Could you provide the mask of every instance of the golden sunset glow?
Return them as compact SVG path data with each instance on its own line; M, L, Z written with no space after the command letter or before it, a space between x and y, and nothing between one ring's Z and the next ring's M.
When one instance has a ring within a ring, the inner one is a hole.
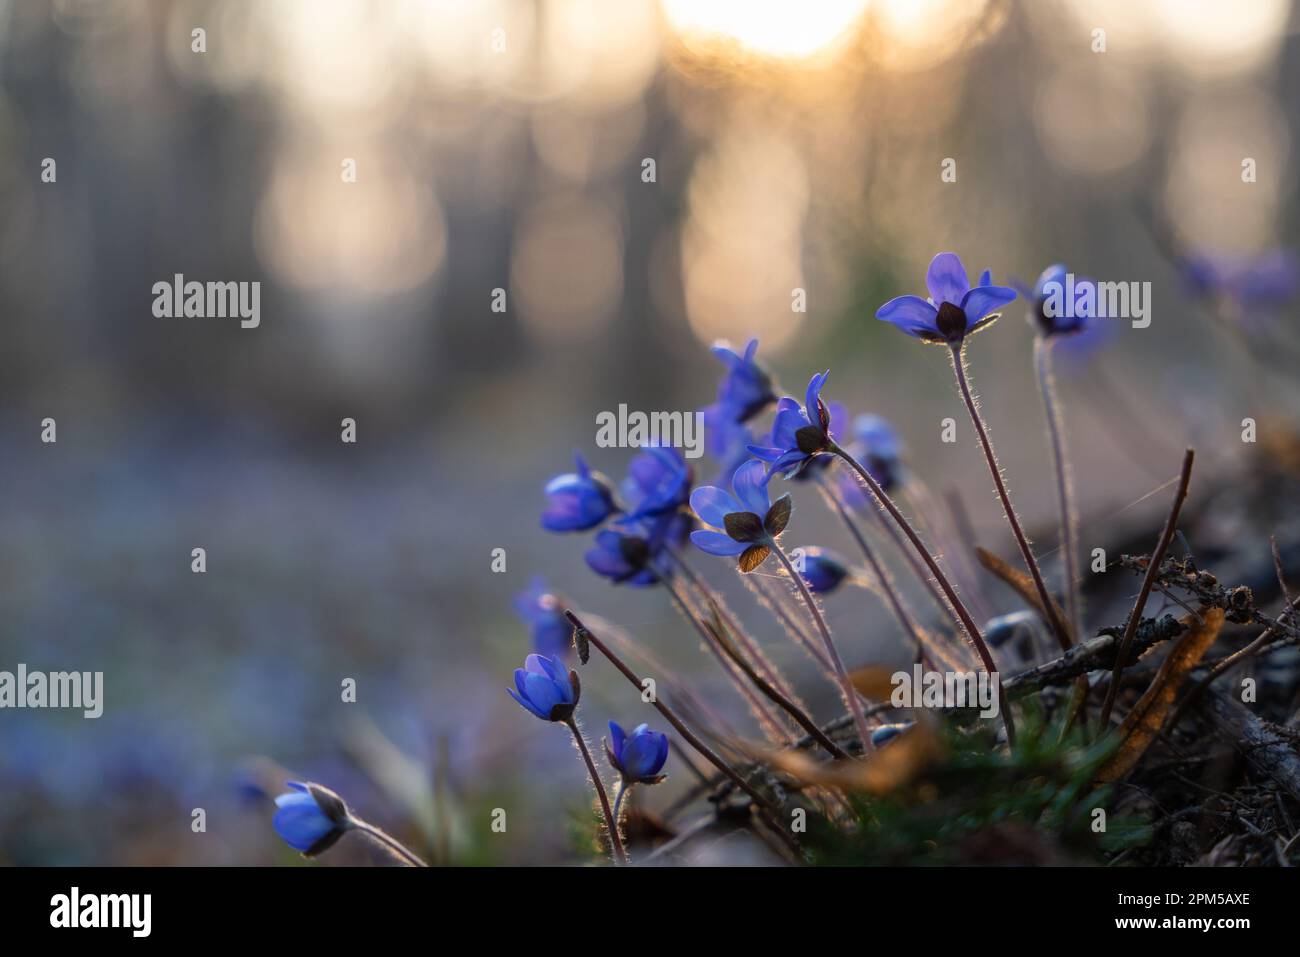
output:
M821 53L845 37L867 6L867 0L812 0L798 5L780 0L661 0L661 6L670 25L686 42L712 42L735 43L753 53L780 58L802 59Z

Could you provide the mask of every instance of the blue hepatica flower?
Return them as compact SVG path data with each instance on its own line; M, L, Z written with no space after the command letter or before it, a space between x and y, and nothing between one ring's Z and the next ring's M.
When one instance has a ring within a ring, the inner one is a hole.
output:
M781 472L788 478L803 470L814 457L830 449L833 437L831 430L832 422L830 411L819 395L829 375L829 370L811 377L806 391L805 402L802 407L791 396L780 399L769 442L769 447L751 446L749 451L762 461L769 462L768 476Z
M545 721L569 722L580 696L580 684L576 672L568 671L560 659L531 654L525 659L525 667L514 671L515 689L507 689L509 694L522 706L537 717Z
M803 548L803 566L801 573L811 592L822 594L828 594L836 590L849 575L849 569L841 557L832 551L819 547Z
M557 532L583 531L596 527L618 511L609 482L601 473L591 470L581 455L575 452L576 472L556 476L545 487L548 504L542 515L541 522L545 529Z
M610 738L604 742L609 761L627 783L656 784L666 777L660 773L668 755L669 743L666 735L649 729L648 725L642 723L628 734L613 720L609 721Z
M719 342L712 347L712 352L726 365L726 372L718 388L718 404L727 411L733 421L744 422L756 415L775 399L770 375L755 359L758 343L758 339L752 339L748 343L743 354L735 352L728 343Z
M1051 265L1040 275L1030 296L1033 307L1032 315L1043 335L1051 336L1080 334L1104 316L1104 304L1099 301L1096 281L1072 276L1064 264Z
M331 847L352 825L352 819L342 799L332 791L317 784L290 781L285 784L292 790L275 798L277 809L273 819L273 826L281 838L291 847L308 857L314 857Z
M762 462L751 460L740 466L733 475L732 484L734 495L718 487L706 486L696 489L690 499L691 508L709 528L693 531L690 536L692 542L703 551L717 556L737 556L740 570L747 573L759 567L769 555L777 537L783 532L788 522L792 506L790 496L786 495L771 504Z
M693 471L686 461L681 450L671 447L646 447L638 452L629 463L628 475L620 488L628 509L626 521L633 521L660 516L677 511L687 504L693 479Z
M653 531L646 535L631 531L609 528L597 533L593 547L584 552L584 559L592 571L611 580L615 584L627 584L640 587L650 586L658 582L659 576L655 569L655 561L663 546L661 529L668 529L674 516L667 516L654 524Z
M514 597L513 605L518 616L530 626L534 651L545 656L563 658L571 649L572 626L563 615L562 603L546 586L542 579L537 578L532 581L527 589Z
M831 465L831 456L815 455L806 460L801 467L794 468L787 477L794 481L807 481L828 470ZM826 430L827 438L846 434L848 429L848 412L843 404L835 401L829 401L824 404L829 416L829 424ZM772 440L772 445L777 444Z
M980 284L972 288L960 259L954 253L944 252L936 255L930 264L926 279L929 298L907 295L892 299L877 310L876 318L891 323L904 332L925 342L959 346L966 337L991 325L1001 314L996 311L1017 298L1013 288L992 285L988 271L981 276Z

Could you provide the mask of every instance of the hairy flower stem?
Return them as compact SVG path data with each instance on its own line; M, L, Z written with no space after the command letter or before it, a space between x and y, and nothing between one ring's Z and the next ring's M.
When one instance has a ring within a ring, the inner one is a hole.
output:
M746 577L746 583L755 585L761 595L764 605L772 610L779 622L800 647L815 661L830 680L837 681L832 665L819 644L817 638L813 637L785 606L785 602L794 599L787 589L780 589L785 595L775 594L775 587L771 590L762 583L767 576L752 574Z
M626 779L620 778L620 779L613 806L613 816L616 826L621 827L622 817L621 809L624 798L631 789L631 785L627 783Z
M1057 489L1060 527L1059 533L1065 590L1066 612L1070 633L1077 640L1082 634L1082 610L1076 548L1077 516L1074 506L1060 410L1051 363L1052 338L1040 335L1035 338L1034 356L1037 379L1044 406ZM1062 738L1067 733L1078 715L1082 713L1086 725L1086 705L1089 687L1086 675L1081 675L1075 684L1061 731Z
M428 867L424 861L387 833L363 820L353 818L351 828L363 834L390 853L395 858L407 866L420 867Z
M1063 555L1066 612L1072 632L1076 637L1082 635L1080 585L1076 549L1077 516L1074 506L1060 410L1051 363L1052 340L1039 335L1035 342L1035 365L1038 383L1044 405L1057 488L1060 524L1060 545Z
M1071 644L1068 632L1056 614L1054 600L1047 589L1040 569L1012 504L993 449L966 375L962 345L956 345L951 350L952 364L959 389L977 433L982 450L1009 525L1037 591L1044 615L1063 650L1068 650Z
M838 515L857 544L878 584L883 598L901 627L915 648L917 656L925 655L921 639L911 615L898 594L886 570L877 557L851 515L830 488L824 477L818 475L816 482L824 499Z
M973 615L983 622L993 616L982 597L979 578L970 556L975 554L975 546L963 547L960 537L956 515L946 515L925 482L919 476L911 475L903 490L906 501L912 504L920 518L921 527L935 543L939 553L950 559L949 565L955 585L964 596Z
M775 666L769 661L755 641L747 634L727 608L718 594L695 572L682 555L668 548L666 552L673 563L682 573L708 606L712 606L756 669L774 687L787 697L793 699L794 695L791 689Z
M785 744L788 737L780 723L772 714L761 698L745 679L743 670L721 647L717 637L704 625L671 576L661 575L660 579L677 609L690 622L704 644L715 657L738 691L746 701L766 733L776 744Z
M572 733L585 762L598 797L607 825L614 854L615 861L620 864L627 864L627 858L619 833L616 818L609 803L606 791L583 735L577 725L576 720L570 718L566 723Z
M670 708L656 695L651 703L664 717L687 743L734 784L747 794L775 820L778 810L772 802L758 791L690 730ZM563 614L577 630L578 639L589 643L602 653L607 660L628 679L640 694L645 688L643 680L639 677L593 633L585 626L572 610L566 609Z
M942 591L960 628L965 631L975 648L987 673L998 676L997 667L978 627L937 562L921 540L915 530L867 469L837 444L832 442L827 451L839 457L856 472L876 500L906 537ZM1000 675L997 682L1001 716L1007 733L1008 745L1015 745L1015 729L1010 706L1003 694Z
M834 670L846 708L851 715L864 752L872 750L869 732L857 699L857 694L819 607L802 576L794 567L778 542L773 538L769 543L773 551L797 587L822 638L826 652Z

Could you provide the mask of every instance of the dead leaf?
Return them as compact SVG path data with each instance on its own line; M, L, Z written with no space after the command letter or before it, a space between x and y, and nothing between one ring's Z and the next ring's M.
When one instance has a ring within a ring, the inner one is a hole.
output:
M890 700L894 687L892 679L894 672L884 666L866 666L850 672L849 676L851 684L862 695L869 700L876 702L885 702Z
M1134 767L1160 732L1166 717L1184 680L1216 640L1225 618L1224 609L1211 608L1205 611L1201 623L1189 615L1180 621L1187 629L1162 663L1151 685L1126 717L1118 729L1122 742L1118 750L1107 760L1098 773L1098 781L1104 783L1120 779Z
M773 767L806 784L876 795L883 795L911 783L922 773L941 759L945 751L941 738L930 722L920 721L869 756L844 761L822 762L802 751L784 751L771 753L766 757Z
M1050 620L1041 600L1036 587L1030 575L1012 566L998 556L977 545L976 550L978 559L984 568L995 575L1011 588L1045 620ZM1052 609L1072 645L1076 642L1072 624L1057 601L1052 598Z

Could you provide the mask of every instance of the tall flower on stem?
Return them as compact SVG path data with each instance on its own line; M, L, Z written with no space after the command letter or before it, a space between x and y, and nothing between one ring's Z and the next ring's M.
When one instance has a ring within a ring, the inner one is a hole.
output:
M393 837L355 815L339 795L330 789L316 783L290 781L285 784L290 790L274 799L277 809L273 819L273 826L282 839L305 857L313 858L328 850L348 831L355 831L364 835L402 863L411 866L426 866L422 860Z
M1082 635L1082 609L1077 549L1077 514L1075 509L1059 399L1056 392L1052 362L1053 348L1059 342L1096 336L1096 328L1103 316L1094 282L1086 279L1073 280L1064 264L1054 264L1041 274L1032 293L1032 310L1030 317L1036 330L1034 353L1035 372L1044 407L1056 483L1059 512L1059 535L1064 583L1065 609L1070 636ZM1067 732L1079 712L1085 708L1089 686L1086 676L1080 676L1076 682L1062 734ZM1074 289L1074 301L1066 303L1063 298L1066 288Z
M870 749L870 738L855 690L817 602L804 579L798 572L777 540L789 522L792 506L789 494L770 505L767 478L762 461L750 461L738 468L732 480L733 495L720 488L707 486L696 489L691 496L691 506L702 521L713 528L694 531L691 536L692 542L710 554L737 557L739 571L749 573L756 569L771 555L775 555L799 591L820 634L838 680L845 706L852 716L863 748Z
M939 253L931 262L926 279L931 298L927 301L915 296L897 297L879 308L877 317L924 341L948 346L958 387L974 426L987 464L1009 525L1033 581L1048 622L1063 648L1070 647L1069 633L1056 614L1054 600L1048 591L1039 566L1013 506L965 370L964 346L967 336L992 324L1001 314L993 311L1015 300L1017 294L1012 288L990 285L987 272L977 287L971 288L964 268L955 253Z
M1057 488L1060 527L1059 532L1063 560L1066 612L1072 634L1081 635L1081 606L1076 538L1077 525L1059 400L1056 393L1052 364L1053 347L1059 342L1087 333L1102 317L1095 293L1095 284L1090 280L1074 280L1075 302L1062 304L1060 294L1067 286L1068 271L1064 265L1057 264L1047 268L1040 276L1033 291L1033 311L1030 315L1036 330L1034 361L1037 380L1044 406Z
M564 665L557 659L531 654L526 659L524 668L514 670L515 689L508 689L508 693L523 707L541 720L564 724L569 728L586 765L606 820L615 859L619 863L626 863L627 859L605 788L582 733L577 724L575 714L580 696L580 682L576 671L566 671Z
M933 556L912 526L869 470L838 443L830 430L831 416L820 394L829 373L813 375L809 384L804 408L800 409L794 399L782 400L782 410L789 413L784 423L777 423L773 429L774 448L752 449L761 459L772 462L768 476L783 469L787 475L804 468L816 455L837 455L854 471L905 538L930 573L952 611L960 628L968 635L988 673L997 675L996 665L973 618ZM1000 711L1010 744L1015 742L1014 722L1008 707ZM999 701L1005 700L999 685ZM717 540L719 549L724 544Z

